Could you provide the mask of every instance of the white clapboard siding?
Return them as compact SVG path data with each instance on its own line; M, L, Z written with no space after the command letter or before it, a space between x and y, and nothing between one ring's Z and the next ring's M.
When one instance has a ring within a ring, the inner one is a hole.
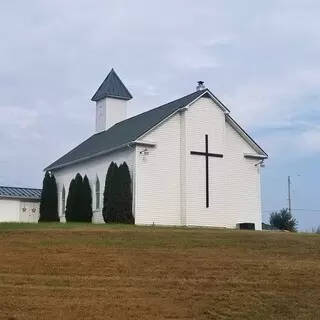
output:
M222 110L209 98L202 98L192 104L186 112L186 159L187 167L186 172L187 176L186 209L186 224L192 226L223 226L220 218L225 215L226 178L225 171L225 158L209 158L209 197L210 203L209 208L206 208L206 179L205 156L191 155L190 151L196 151L205 152L205 135L208 134L209 150L210 153L214 153L225 154L225 116Z
M62 212L62 192L63 186L65 187L66 195L65 199L67 199L69 186L72 179L79 173L84 177L85 174L88 177L92 192L92 197L93 201L92 205L93 211L93 223L103 223L102 211L103 201L103 196L106 174L109 166L112 161L116 162L119 165L125 161L128 164L132 178L134 176L133 172L134 168L133 163L134 149L127 148L106 155L94 158L93 159L52 171L56 178L58 188L59 208L59 213L61 222L65 222L65 218ZM97 177L99 178L100 184L100 204L99 209L96 209L96 199L95 186Z
M19 220L20 201L19 200L11 199L0 199L0 222L18 222Z
M174 114L138 139L146 144L128 148L63 168L53 171L57 179L59 195L59 212L62 220L62 188L65 187L66 199L70 182L78 172L83 176L87 174L92 189L94 214L92 222L103 222L102 211L103 193L106 173L112 160L119 164L124 161L128 163L133 181L133 209L136 224L147 225L178 225L220 227L235 228L240 222L254 222L257 230L261 228L260 189L260 178L259 167L255 166L258 160L244 158L245 153L256 154L249 144L226 122L225 113L210 98L202 97L183 110ZM206 208L206 193L205 156L191 155L191 151L205 152L205 135L208 135L209 153L223 154L223 158L209 157L209 208ZM100 209L96 211L95 183L98 176L100 181ZM149 154L141 153L147 147ZM156 146L149 146L152 142Z
M20 199L6 198L4 199L0 199L0 222L24 222L33 223L38 222L39 216L39 201L36 201L28 199Z
M226 162L227 180L227 215L223 222L228 227L234 227L237 223L244 222L250 222L254 223L257 230L261 230L261 216L260 193L260 176L259 167L254 165L259 161L256 159L248 159L243 157L244 153L256 154L255 152L237 132L227 123L226 124L227 150L225 158Z
M20 201L20 209L19 220L20 222L37 223L39 219L40 211L40 203L35 201L30 201L27 199Z
M137 188L136 193L137 197L136 206L136 224L176 225L181 225L180 206L180 115L177 114L172 117L143 137L141 140L148 141L154 141L157 143L156 147L148 147L149 155L139 154L146 147L138 147L136 157L136 174Z

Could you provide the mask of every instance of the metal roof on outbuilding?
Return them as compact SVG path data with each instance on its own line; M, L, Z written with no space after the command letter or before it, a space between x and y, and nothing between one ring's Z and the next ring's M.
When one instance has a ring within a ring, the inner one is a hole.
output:
M40 189L30 188L12 187L4 186L0 186L0 198L14 198L25 199L40 200L42 190Z

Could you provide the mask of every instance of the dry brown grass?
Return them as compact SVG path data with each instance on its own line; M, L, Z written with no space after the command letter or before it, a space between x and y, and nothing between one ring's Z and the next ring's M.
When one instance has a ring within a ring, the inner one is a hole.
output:
M93 229L76 227L72 230L61 227L28 230L0 229L0 319L33 319L192 319L320 319L320 236L279 233L228 231L203 229L137 228L109 228L103 227Z

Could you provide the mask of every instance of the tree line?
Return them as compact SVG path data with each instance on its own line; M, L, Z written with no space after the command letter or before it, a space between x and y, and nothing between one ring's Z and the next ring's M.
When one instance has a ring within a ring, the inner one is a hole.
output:
M132 202L131 179L130 172L127 163L124 162L118 166L116 162L111 162L106 175L105 184L103 195L103 207L102 212L105 223L134 223L134 218L132 212ZM86 175L82 178L81 174L77 173L74 179L70 182L67 200L65 210L65 217L67 222L82 222L91 223L93 215L92 204L92 192L88 178ZM46 172L44 177L41 197L39 222L60 222L58 210L58 196L56 180L52 173Z

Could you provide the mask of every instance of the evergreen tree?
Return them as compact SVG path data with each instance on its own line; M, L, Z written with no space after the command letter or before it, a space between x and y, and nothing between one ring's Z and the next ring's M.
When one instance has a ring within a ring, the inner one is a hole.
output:
M115 208L116 206L116 221L120 223L134 223L134 218L132 212L132 199L131 182L131 178L129 168L126 162L125 162L119 166L117 177L117 188L116 190L117 194Z
M92 209L92 193L88 178L87 177L85 174L83 181L83 202L84 218L83 222L92 222L92 218L93 214Z
M122 206L122 200L123 182L122 165L118 166L120 167L117 166L112 177L111 186L112 186L110 198L111 204L110 213L111 218L112 216L112 221L110 222L117 223L121 223L124 219L123 215Z
M52 174L51 173L50 186L50 190L51 208L51 213L50 215L51 221L56 222L60 222L59 214L58 209L58 192L56 180L54 175Z
M74 206L75 200L75 179L71 179L73 180L70 182L67 200L66 207L65 215L67 223L68 222L75 221L74 219L75 214L74 213L75 204Z
M111 222L115 219L111 216L112 212L111 208L113 207L111 196L113 188L114 178L115 175L118 168L117 164L113 162L110 163L112 164L110 164L106 175L104 193L103 194L103 218L106 223Z
M83 222L85 219L84 203L83 194L83 179L80 173L77 173L76 177L75 178L74 193L73 212L73 221L79 222Z
M283 209L279 211L281 212L272 212L270 215L269 221L271 226L278 228L280 230L286 230L294 232L296 232L298 223L296 219L292 216L291 212L286 208Z
M60 222L58 211L58 201L57 188L56 181L54 176L48 172L46 172L43 180L43 184L40 205L40 211L39 222Z
M43 181L41 197L40 206L40 216L38 222L44 222L48 221L48 212L50 208L50 175L48 171L45 174Z

